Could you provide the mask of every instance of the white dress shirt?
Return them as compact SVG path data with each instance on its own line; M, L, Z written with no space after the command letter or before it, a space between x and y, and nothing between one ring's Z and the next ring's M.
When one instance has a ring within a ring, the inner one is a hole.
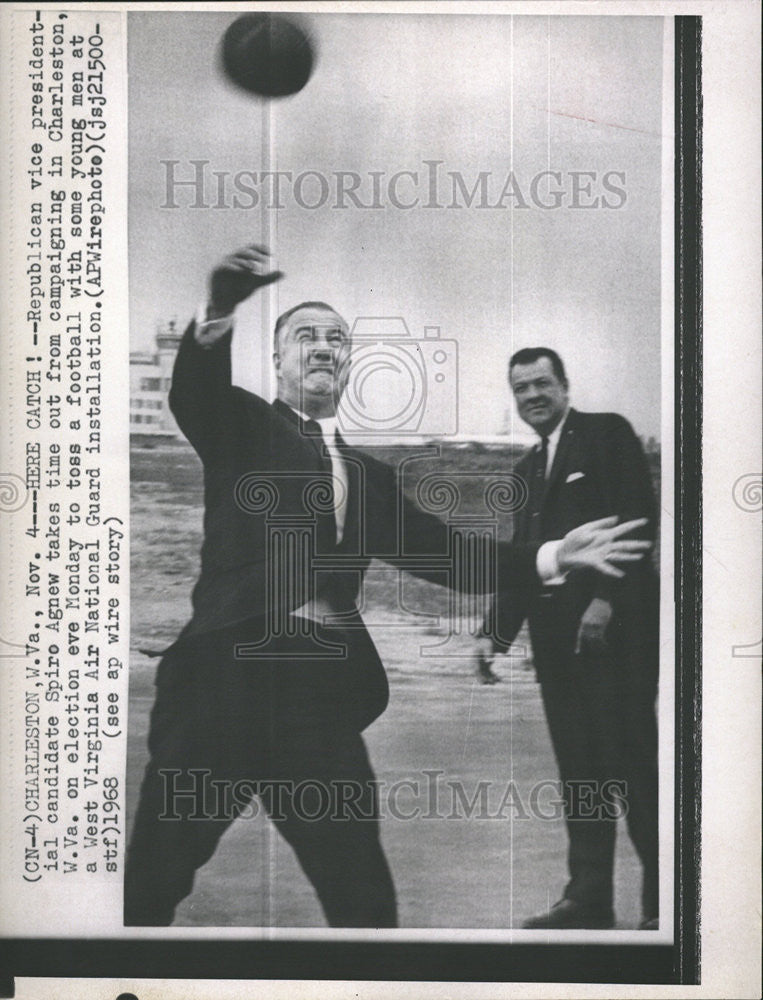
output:
M566 574L560 573L558 565L558 548L561 541L545 542L538 551L536 566L544 586L558 586L566 582ZM547 480L551 471L561 435L569 413L569 406L564 415L552 432L547 437L547 458L545 474ZM540 450L542 443L542 435L538 434L538 443L535 447Z
M337 533L336 538L337 544L342 541L346 519L349 484L346 463L338 448L336 439L337 429L337 421L335 416L314 420L320 426L324 444L331 461L332 470L334 501L334 509ZM314 419L291 407L297 415L305 421Z
M553 431L547 436L547 460L545 474L547 480L551 471L561 435L569 413L569 406L563 416ZM538 434L538 443L535 448L540 449L542 441L542 435Z

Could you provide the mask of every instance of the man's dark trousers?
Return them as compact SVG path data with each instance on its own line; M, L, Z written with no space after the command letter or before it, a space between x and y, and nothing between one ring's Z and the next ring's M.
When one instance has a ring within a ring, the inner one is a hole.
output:
M607 580L585 572L574 573L560 586L513 589L497 599L485 627L499 648L509 648L525 618L529 624L535 666L562 785L569 842L569 880L563 896L603 913L611 909L613 900L613 868L619 788L623 791L620 808L625 807L629 833L643 866L642 908L645 920L658 916L658 790L656 700L659 662L659 581L649 559L629 568L623 580ZM538 447L519 462L513 472L529 484L528 504L518 513L514 541L561 538L575 526L614 514L622 521L647 518L646 537L655 538L657 515L650 473L642 447L628 422L616 414L582 413L571 408L563 426L552 465L537 497L533 488L539 463L544 464ZM613 613L602 648L578 647L578 632L584 613L594 597L610 602Z
M366 630L315 629L321 640L346 645L346 655L315 659L315 639L301 636L272 640L267 657L241 658L233 650L262 631L249 623L174 646L160 663L149 737L151 759L145 774L125 875L125 925L170 925L176 905L191 892L195 871L211 857L222 834L242 811L253 806L254 794L294 852L315 889L330 926L396 926L396 893L380 843L375 778L360 731L365 722L365 694L357 685L359 661L373 651Z
M628 643L618 642L603 652L573 652L581 611L570 588L560 587L538 596L530 613L530 631L538 680L562 786L569 843L568 856L569 881L563 896L605 911L613 906L613 871L617 816L624 810L629 833L643 867L642 909L646 918L658 915L658 802L657 737L655 709L658 654L653 630L628 636ZM623 624L617 622L610 633L619 631Z

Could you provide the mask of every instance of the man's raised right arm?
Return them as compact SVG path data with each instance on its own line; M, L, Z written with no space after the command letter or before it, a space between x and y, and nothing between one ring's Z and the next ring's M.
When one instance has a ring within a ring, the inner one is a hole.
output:
M231 363L230 354L234 312L237 305L258 289L280 278L282 273L269 271L269 256L266 249L257 245L250 245L223 259L210 273L208 298L186 330L175 362L169 404L179 426L202 459L213 454L216 446L230 427L231 415Z

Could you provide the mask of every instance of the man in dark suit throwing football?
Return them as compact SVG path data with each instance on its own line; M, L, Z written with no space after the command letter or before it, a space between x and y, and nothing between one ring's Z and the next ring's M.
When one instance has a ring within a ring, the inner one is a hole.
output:
M440 583L466 589L474 574L452 577L452 536L447 525L405 498L395 470L348 446L337 432L335 412L349 372L350 341L346 321L326 302L305 302L283 313L276 322L273 351L279 396L272 404L232 384L230 350L236 304L281 275L270 270L267 250L251 245L223 260L211 273L209 301L182 337L169 401L179 425L203 461L205 489L205 535L191 621L159 663L149 737L150 760L144 778L125 872L125 924L171 924L177 903L192 890L195 870L209 860L228 825L258 800L295 853L332 926L396 926L396 894L380 842L375 780L361 732L385 709L388 692L385 672L357 607L364 569L374 557ZM640 558L648 543L621 538L634 527L609 519L568 532L559 541L490 547L474 555L495 571L488 575L497 588L524 591L541 585L542 578L580 566L605 575L617 575L616 563Z
M643 866L643 928L656 928L658 917L657 736L655 708L658 674L658 580L650 559L631 566L619 579L579 570L560 575L535 590L510 589L497 597L487 618L477 653L478 670L486 684L498 680L490 668L493 652L508 650L525 618L529 623L534 660L562 785L569 840L569 882L560 901L547 912L526 920L525 928L602 928L614 926L613 873L616 818L624 805L629 832ZM549 348L529 348L518 351L510 360L509 379L521 418L537 433L539 441L513 470L527 483L527 503L518 514L513 541L519 545L563 536L569 527L614 512L622 519L648 518L647 537L655 538L656 508L649 470L642 447L627 420L614 413L581 413L569 407L569 387L561 358Z

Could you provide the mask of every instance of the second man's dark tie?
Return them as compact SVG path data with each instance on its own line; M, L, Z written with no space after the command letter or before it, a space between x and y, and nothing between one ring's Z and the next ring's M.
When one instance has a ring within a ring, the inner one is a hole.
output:
M543 436L540 446L535 449L531 469L531 480L529 484L528 508L529 524L529 540L540 540L542 533L542 507L545 493L546 479L546 472L548 457L548 437Z

